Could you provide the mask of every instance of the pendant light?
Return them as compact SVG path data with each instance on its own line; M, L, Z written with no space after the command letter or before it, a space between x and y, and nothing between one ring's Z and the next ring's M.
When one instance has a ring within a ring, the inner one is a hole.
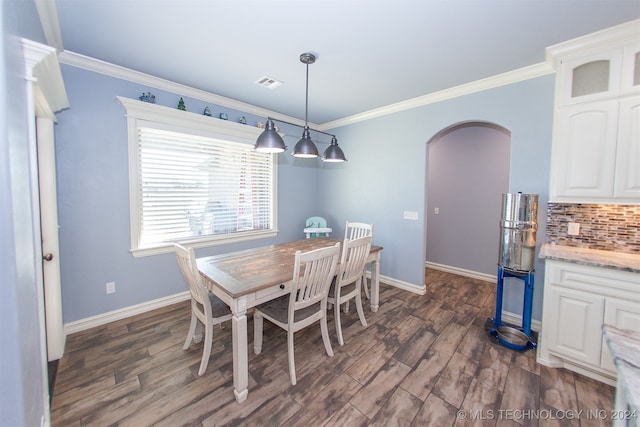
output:
M279 153L287 150L287 148L282 138L276 129L274 121L276 121L303 128L302 136L295 146L292 155L301 158L317 158L319 155L316 145L310 135L311 129L312 131L328 135L332 137L331 143L323 154L322 159L325 162L345 162L346 158L342 150L338 145L335 135L309 128L308 123L308 97L309 65L315 63L316 57L311 53L304 53L300 55L300 61L306 65L305 122L304 127L290 122L270 117L267 118L265 129L256 141L255 147L255 151L265 153Z
M300 61L306 65L306 85L305 108L305 124L302 137L296 144L292 154L294 157L307 158L313 158L318 157L318 151L316 145L311 139L308 124L308 93L309 71L309 65L314 63L316 58L312 53L304 53L300 55Z
M323 162L343 162L347 160L342 149L338 146L337 139L334 135L329 146L325 151L322 158Z
M255 151L263 153L279 153L285 151L287 148L283 140L276 130L275 125L272 119L268 119L266 123L265 129L256 141L255 148L254 146Z

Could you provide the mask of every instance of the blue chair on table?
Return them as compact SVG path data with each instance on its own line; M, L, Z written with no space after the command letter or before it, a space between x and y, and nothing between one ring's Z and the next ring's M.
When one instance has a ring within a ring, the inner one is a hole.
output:
M306 234L306 238L317 237L329 237L329 235L332 231L332 229L327 227L327 221L322 217L316 216L307 218L305 223L305 227L304 232Z

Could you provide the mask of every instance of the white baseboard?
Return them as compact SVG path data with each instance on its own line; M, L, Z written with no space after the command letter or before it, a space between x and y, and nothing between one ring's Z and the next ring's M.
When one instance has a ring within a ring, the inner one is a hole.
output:
M571 361L551 356L549 360L539 356L536 359L537 362L545 366L553 368L564 368L608 385L616 387L617 383L615 375L589 369L587 367L572 363Z
M189 292L187 291L181 293L135 305L79 320L67 323L63 326L66 335L86 330L94 327L99 326L115 321L120 320L156 309L187 300L190 298ZM380 275L380 281L392 286L417 294L424 295L426 291L426 286L419 287L415 285L385 276ZM366 273L370 278L370 272Z
M184 301L190 298L190 292L186 291L181 293L176 294L139 304L127 307L76 321L67 323L64 326L65 334L67 335L85 330L136 315Z
M522 315L502 310L502 322L513 325L522 325ZM531 330L538 332L541 330L541 322L538 320L532 319L531 324Z
M492 275L459 268L431 262L425 261L425 267L436 270L447 272L458 275L472 278L484 281L495 283L497 282L497 275Z
M85 330L146 312L190 299L189 292L186 291L181 293L116 310L76 321L65 323L64 328L66 335ZM496 282L497 277L485 274L434 263L426 262L426 267L468 277L490 282ZM388 285L410 292L423 296L426 292L426 284L420 286L380 274L380 281ZM520 324L521 320L521 316L507 312L503 312L503 320L508 323ZM540 327L540 322L534 320L532 323L532 329L538 331ZM370 272L367 272L367 276L370 277Z
M426 287L424 284L421 286L389 277L388 276L380 275L379 277L379 281L385 284L420 295L424 295L426 292ZM367 271L367 277L371 277L370 271Z

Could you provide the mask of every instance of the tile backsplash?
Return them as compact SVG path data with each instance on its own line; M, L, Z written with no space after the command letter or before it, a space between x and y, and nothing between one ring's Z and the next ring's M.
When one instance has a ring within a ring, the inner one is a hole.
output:
M555 203L549 202L547 211L546 242L560 245L621 252L625 253L640 254L640 206L632 205L588 204ZM580 225L579 235L575 236L567 234L569 221Z

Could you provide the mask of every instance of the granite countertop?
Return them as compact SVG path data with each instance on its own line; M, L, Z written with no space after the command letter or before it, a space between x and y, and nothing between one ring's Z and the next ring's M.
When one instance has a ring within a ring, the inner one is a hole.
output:
M558 245L546 243L541 246L540 250L539 257L545 259L551 259L576 263L579 264L596 266L640 273L640 255L610 251Z
M630 330L619 329L611 325L604 324L603 329L604 335L617 369L618 377L618 385L621 389L622 398L628 402L630 409L635 413L633 419L637 420L637 411L640 410L640 333ZM616 401L620 398L616 396Z

